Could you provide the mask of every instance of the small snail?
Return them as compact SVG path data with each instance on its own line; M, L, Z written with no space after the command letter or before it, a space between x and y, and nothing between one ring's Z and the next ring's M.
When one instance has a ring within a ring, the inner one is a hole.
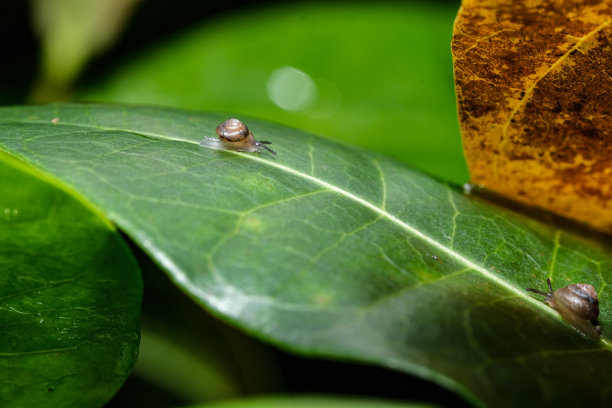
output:
M571 284L565 287L553 291L550 279L547 279L549 292L540 291L536 289L528 288L526 290L545 296L545 300L551 307L559 312L564 319L576 328L592 338L598 339L601 333L601 327L598 322L599 310L597 294L593 286L585 283Z
M243 122L237 119L231 118L222 123L217 126L216 131L219 139L206 137L200 143L200 145L221 150L230 150L250 152L261 152L263 148L275 155L277 154L266 145L271 143L266 141L256 141L253 136L252 132L248 128Z

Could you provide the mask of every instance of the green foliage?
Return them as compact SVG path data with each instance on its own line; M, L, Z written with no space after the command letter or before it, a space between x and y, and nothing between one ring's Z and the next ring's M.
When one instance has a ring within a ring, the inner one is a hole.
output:
M0 108L0 148L58 179L83 196L125 232L157 262L183 291L216 315L265 340L300 353L369 362L409 372L451 388L475 404L510 406L530 404L585 404L602 400L612 358L607 341L612 323L607 303L612 267L610 254L559 229L554 229L484 203L386 157L264 121L246 120L257 138L271 141L278 156L209 150L197 144L205 136L211 136L222 115L152 108L84 105ZM524 291L524 287L543 287L547 275L557 287L576 281L593 283L600 294L604 343L591 340L564 323L556 312Z
M130 372L136 359L139 340L139 321L142 296L142 285L139 270L128 249L111 225L72 195L59 188L54 180L39 174L4 154L0 154L0 389L0 407L77 407L100 406L114 395Z
M468 172L464 161L456 115L451 56L449 43L458 2L414 2L388 3L336 4L322 3L283 5L237 13L223 13L199 27L186 32L135 56L81 96L83 100L153 104L202 110L232 112L261 118L321 134L374 150L456 183L468 181Z

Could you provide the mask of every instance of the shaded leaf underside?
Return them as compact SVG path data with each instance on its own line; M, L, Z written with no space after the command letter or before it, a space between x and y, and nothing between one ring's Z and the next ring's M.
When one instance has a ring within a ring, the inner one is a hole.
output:
M299 352L368 361L414 373L454 389L473 402L499 406L538 401L548 404L603 399L612 355L603 344L592 342L563 323L550 308L524 294L523 287L542 287L548 275L557 287L577 280L592 283L600 293L604 337L610 326L607 302L611 258L564 233L524 221L508 213L483 205L443 184L384 157L273 124L251 120L247 123L258 139L272 140L277 156L214 151L197 145L203 137L211 137L222 116L154 108L77 105L50 106L0 109L0 147L64 181L89 200L144 248L170 275L181 288L212 311L260 337ZM578 370L587 361L591 370Z

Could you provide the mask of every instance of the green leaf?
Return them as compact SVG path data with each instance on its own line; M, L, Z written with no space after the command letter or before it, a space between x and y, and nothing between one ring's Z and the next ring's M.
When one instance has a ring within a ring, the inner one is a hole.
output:
M596 246L567 233L488 205L385 157L282 126L255 120L246 120L256 138L270 140L278 156L213 150L198 145L202 137L212 137L222 115L156 108L83 105L0 108L0 147L62 180L91 201L161 265L180 288L211 311L263 339L301 353L371 362L419 375L455 390L473 403L493 406L590 404L602 402L609 379L612 357L607 340L612 326L607 282L612 276L611 256ZM557 288L575 282L591 282L599 292L604 342L592 341L563 322L556 312L524 290L525 286L543 288L549 275Z
M93 89L81 95L85 101L126 102L246 114L322 134L380 152L423 169L430 173L458 183L464 183L469 177L463 155L457 119L450 47L452 28L458 5L455 1L438 2L414 1L410 2L324 3L281 4L242 12L221 13L197 26L147 50L137 53L110 72L103 81L97 81Z
M55 186L53 180L35 173L30 169L1 152L0 157L0 407L77 407L100 406L114 395L130 372L136 358L139 339L139 321L142 286L138 267L113 227L86 205Z
M189 406L192 408L283 408L343 408L347 407L360 408L417 408L434 407L433 405L427 404L421 404L396 402L363 398L362 399L341 397L327 396L266 396L239 400L234 400L202 405Z

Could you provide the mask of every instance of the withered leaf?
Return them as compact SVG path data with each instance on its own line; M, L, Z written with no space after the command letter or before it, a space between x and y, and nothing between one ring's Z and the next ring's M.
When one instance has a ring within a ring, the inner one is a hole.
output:
M612 1L538 0L464 0L455 23L452 46L459 117L465 153L473 182L518 201L543 208L608 232L612 230Z

